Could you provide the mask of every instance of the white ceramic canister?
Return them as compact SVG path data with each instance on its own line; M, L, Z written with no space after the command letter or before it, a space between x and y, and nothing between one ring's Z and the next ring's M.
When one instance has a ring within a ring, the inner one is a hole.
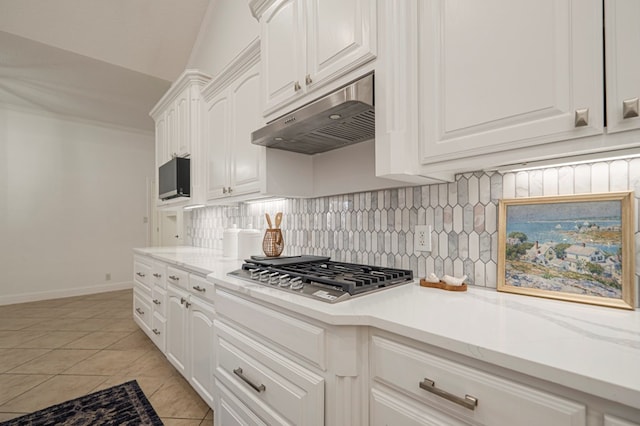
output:
M263 236L262 232L256 229L241 229L238 234L238 259L249 259L253 255L263 255L262 246L262 242Z
M223 257L238 258L238 237L240 230L235 223L230 228L223 230Z

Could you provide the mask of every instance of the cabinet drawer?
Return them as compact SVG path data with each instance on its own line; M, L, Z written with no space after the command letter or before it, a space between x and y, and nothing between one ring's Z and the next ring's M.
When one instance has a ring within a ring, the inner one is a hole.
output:
M209 282L204 278L194 274L190 274L189 279L189 291L193 294L206 300L212 303L214 302L214 287L213 283Z
M134 278L135 282L139 284L150 292L151 278L151 268L150 264L142 262L142 258L136 257L134 260Z
M140 292L136 289L133 294L133 312L134 318L139 325L144 328L147 333L150 330L151 326L152 308L148 296Z
M233 426L244 426L248 425L263 426L268 426L240 400L220 382L216 379L215 385L218 395L214 412L214 424Z
M152 293L152 300L154 312L160 314L161 316L166 318L166 302L167 292L162 288L154 285Z
M215 376L227 386L255 412L269 424L316 425L324 425L324 379L271 349L232 328L221 321L214 321L216 361Z
M151 269L151 283L156 286L166 289L166 275L167 265L164 263L155 261L157 262L153 262Z
M400 343L378 336L373 336L371 342L371 375L373 379L409 394L426 404L438 407L482 424L496 424L496 419L500 419L500 424L537 425L545 424L562 425L585 425L586 409L584 405L465 366ZM450 399L465 400L466 394L477 399L477 406L471 410L455 403ZM436 389L439 395L422 388L421 383L427 388ZM436 384L432 387L424 382L428 379Z
M169 266L168 265L166 274L167 276L167 282L187 290L189 289L189 276L188 272Z
M166 321L165 317L161 316L157 313L154 313L152 320L151 333L151 338L154 343L163 354L166 350Z
M216 297L215 304L218 314L229 318L250 330L294 352L325 370L326 337L324 329L312 325L298 319L270 309L262 305L252 302L216 288Z

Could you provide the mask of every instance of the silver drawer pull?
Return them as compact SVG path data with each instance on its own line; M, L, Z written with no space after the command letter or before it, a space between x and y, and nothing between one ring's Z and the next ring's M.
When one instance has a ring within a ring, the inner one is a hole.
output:
M193 289L199 292L206 292L206 289L199 286L193 286Z
M140 277L145 277L145 274L138 272L136 272L136 276L137 275Z
M467 395L463 398L454 395L446 391L439 389L435 387L435 382L427 378L426 378L421 382L419 383L419 387L427 391L450 401L462 406L470 410L475 410L475 408L478 404L478 399L472 396Z
M588 107L583 109L579 109L575 110L574 123L574 127L579 127L588 126L589 120L589 111Z
M233 370L234 374L235 374L239 377L246 383L252 387L255 391L259 393L267 390L264 384L256 385L243 375L243 371L242 368L238 367L239 368Z
M180 302L180 304L184 304L186 301L187 300L183 297L181 297Z
M162 275L157 273L154 273L153 276L157 278L161 278Z
M179 281L179 277L172 275L169 276L170 279L175 281Z
M162 303L157 299L153 299L153 303L157 305L159 305Z
M152 330L155 335L160 335L161 333L161 332L154 328L153 330Z
M136 308L136 312L141 315L144 315L144 311L140 308Z

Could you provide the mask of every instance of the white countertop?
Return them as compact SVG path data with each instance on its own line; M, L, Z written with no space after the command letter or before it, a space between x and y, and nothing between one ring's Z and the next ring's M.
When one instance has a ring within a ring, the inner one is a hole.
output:
M332 305L230 277L227 273L240 267L241 261L222 259L219 253L211 250L190 248L149 248L135 251L202 273L209 271L208 279L216 285L233 290L329 324L371 326L539 378L640 409L640 311L629 311L511 294L470 286L468 292L452 292L422 287L416 282L382 291Z

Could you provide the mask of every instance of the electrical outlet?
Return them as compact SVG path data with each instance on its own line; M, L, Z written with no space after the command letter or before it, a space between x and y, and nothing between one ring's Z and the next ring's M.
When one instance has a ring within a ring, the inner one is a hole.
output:
M111 273L106 273L105 275L105 279L106 281L110 281L111 279Z
M427 225L416 225L414 231L414 252L431 252L431 237L432 227Z

